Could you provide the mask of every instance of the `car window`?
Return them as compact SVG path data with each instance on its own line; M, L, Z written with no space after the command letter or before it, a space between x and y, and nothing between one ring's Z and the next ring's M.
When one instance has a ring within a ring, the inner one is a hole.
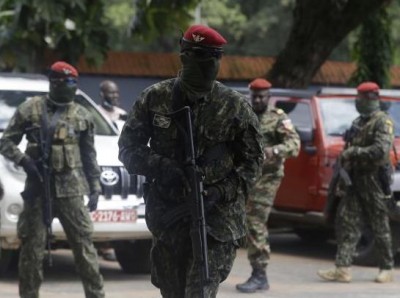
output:
M337 98L336 99L324 99L320 101L322 116L324 124L325 132L328 135L336 136L337 135L343 135L346 129L350 127L353 120L357 118L359 115L355 107L354 99L345 99L345 100ZM394 122L394 130L396 136L400 136L400 121L399 117L400 113L400 102L391 101L388 106L388 112Z
M313 128L310 106L308 103L298 102L285 101L277 100L275 103L275 107L283 110L288 116L291 120L294 126L296 127L309 128Z
M350 127L353 120L358 117L358 113L355 108L355 104L353 99L331 98L333 99L326 99L320 100L320 104L323 123L325 134L332 136L339 136L343 135L346 130Z
M47 92L31 91L0 90L0 131L3 131L7 126L11 118L20 104L28 99L38 95L43 95ZM104 118L83 96L78 94L76 97L76 101L85 107L91 114L93 118L95 127L95 133L98 135L115 135L116 133L110 125Z

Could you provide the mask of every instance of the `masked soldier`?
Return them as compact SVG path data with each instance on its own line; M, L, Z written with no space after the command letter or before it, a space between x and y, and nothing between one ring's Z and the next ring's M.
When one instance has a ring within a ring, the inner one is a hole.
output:
M258 290L266 290L270 288L266 274L266 269L270 256L270 249L268 238L267 222L275 196L284 174L284 162L286 158L297 156L300 148L300 139L290 120L282 109L268 108L268 104L270 96L269 90L271 86L270 82L261 78L257 78L249 84L251 103L260 123L260 128L263 138L263 148L265 157L262 168L262 176L250 193L246 206L248 233L248 256L252 269L252 273L249 279L245 283L239 284L235 287L241 292L252 293Z
M125 120L127 115L126 111L119 107L120 104L119 99L119 88L115 82L108 80L106 80L101 82L99 87L100 89L101 105L100 103L99 107L108 117L114 124L118 120Z
M0 141L0 153L22 167L27 175L24 192L21 193L24 200L24 209L19 218L18 225L18 235L21 241L21 247L19 261L19 293L22 298L39 298L39 289L43 278L42 265L46 240L47 235L44 220L45 213L43 207L48 198L44 198L46 192L42 189L44 176L43 168L49 168L50 195L53 213L60 220L74 255L77 270L82 280L86 297L104 297L102 276L100 275L96 252L91 239L93 227L87 208L84 206L83 195L89 193L89 211L96 210L99 193L101 189L99 182L100 171L96 159L94 144L94 128L88 111L74 102L77 86L78 72L74 67L61 61L53 64L49 72L50 90L49 95L34 97L21 104L17 109ZM18 146L24 134L28 142L25 153L21 152ZM48 159L44 159L43 148L48 148Z
M356 100L356 108L360 116L354 120L350 129L350 133L346 139L346 146L340 157L342 163L350 175L352 182L352 187L346 191L343 204L337 215L337 240L338 246L336 256L336 268L318 271L318 275L323 279L328 281L351 282L351 268L353 255L361 234L362 223L369 223L375 239L375 244L380 256L379 272L374 282L383 283L393 281L393 260L390 228L387 207L387 202L390 198L387 193L388 182L382 178L382 169L390 167L390 151L394 140L393 127L393 122L386 112L380 111L379 88L377 84L372 82L364 82L357 87L358 93Z
M228 88L216 80L224 45L226 41L217 31L202 25L193 25L185 32L180 44L180 59L183 66L178 77L155 84L144 90L133 106L121 134L119 142L120 158L130 173L145 175L150 184L145 196L146 204L146 222L153 235L153 246L151 251L152 271L152 283L159 288L163 297L179 298L188 297L215 297L220 283L226 279L232 267L240 239L246 235L245 220L245 199L249 190L258 178L262 161L261 138L257 119L243 95ZM205 288L200 286L202 280L198 263L193 255L190 234L191 220L185 217L179 220L174 216L168 216L175 207L186 203L188 186L185 176L182 149L185 145L185 140L181 139L177 119L169 114L183 106L191 107L196 161L203 178L205 202L210 280L206 284Z

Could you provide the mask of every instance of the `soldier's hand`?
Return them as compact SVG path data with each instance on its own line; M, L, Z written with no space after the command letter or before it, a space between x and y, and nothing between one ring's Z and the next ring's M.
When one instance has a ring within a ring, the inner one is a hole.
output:
M359 150L359 147L352 146L346 149L341 153L341 157L343 161L348 161L358 154Z
M270 159L274 157L273 150L273 148L271 147L267 147L265 148L264 149L264 157L266 160Z
M222 192L219 187L213 186L209 186L208 188L207 186L203 193L204 194L203 199L204 197L204 208L206 212L210 211L218 202L222 200Z
M190 191L190 185L188 180L183 169L180 164L176 161L168 158L163 157L160 162L160 166L158 178L157 178L163 186L180 187L184 188L188 191Z
M97 209L99 194L100 193L94 192L90 194L89 195L89 200L87 206L89 212L95 211Z
M36 165L35 161L30 158L29 156L25 156L20 162L19 164L24 170L29 178L33 179L37 179L40 181L42 181L43 180L41 175Z

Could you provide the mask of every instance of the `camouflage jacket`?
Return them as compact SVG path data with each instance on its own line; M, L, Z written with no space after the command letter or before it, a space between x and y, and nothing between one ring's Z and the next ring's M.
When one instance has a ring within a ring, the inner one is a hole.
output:
M90 119L88 111L80 105L72 102L61 114L57 122L54 136L50 151L50 155L49 159L51 164L55 193L57 197L66 197L83 195L95 191L100 192L101 188L99 180L100 174L100 170L96 158L96 152L94 146L94 128L93 123ZM46 97L35 97L19 105L9 124L0 140L0 153L17 164L22 160L25 154L37 161L41 159L40 142L40 133L43 101L47 101ZM17 147L25 134L28 142L24 153ZM47 104L48 114L50 120L54 112L51 104Z
M260 176L262 159L261 136L259 132L259 126L256 116L243 96L220 83L216 82L211 92L204 98L192 105L193 119L193 127L195 138L197 160L201 160L207 150L219 144L225 144L227 148L226 154L217 160L200 166L204 179L205 186L216 183L223 184L227 193L234 187L233 193L224 197L213 209L206 219L210 234L221 241L227 241L245 236L245 199L247 195L247 190L251 188ZM175 79L170 79L156 84L144 90L139 99L135 102L122 131L119 141L120 153L119 157L130 173L134 173L144 175L150 179L156 175L161 157L176 159L175 153L177 145L177 128L173 120L167 114L173 111L172 89ZM236 177L236 182L232 186L232 180L228 179L233 172Z
M373 172L376 172L380 166L390 163L390 150L392 149L394 138L393 121L387 113L381 111L377 111L370 117L366 119L361 117L359 117L354 120L350 129L351 135L349 140L347 140L346 148L351 147L357 148L354 155L353 153L350 163L350 168L353 174L360 175L369 175Z
M279 109L271 109L260 115L259 114L260 128L263 138L263 148L272 147L277 150L278 153L271 158L264 160L262 174L272 174L278 176L283 176L285 158L298 156L300 146L300 139L290 120L283 110Z

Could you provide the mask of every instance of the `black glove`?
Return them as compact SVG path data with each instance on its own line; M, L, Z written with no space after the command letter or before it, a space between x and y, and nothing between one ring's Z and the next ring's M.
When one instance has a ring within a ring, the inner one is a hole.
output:
M22 166L28 177L32 179L37 179L41 181L43 180L41 175L36 165L35 161L30 158L29 156L25 156L20 162L19 165Z
M89 200L87 206L89 212L95 211L97 209L99 194L100 193L94 192L90 194L89 195Z
M159 173L157 178L163 186L168 186L174 188L180 188L182 187L189 191L190 191L190 187L188 179L186 177L185 173L180 164L176 161L168 158L162 157L159 164Z
M204 208L206 212L210 211L218 202L222 200L222 191L219 187L215 186L210 186L205 188L203 195L204 201Z

